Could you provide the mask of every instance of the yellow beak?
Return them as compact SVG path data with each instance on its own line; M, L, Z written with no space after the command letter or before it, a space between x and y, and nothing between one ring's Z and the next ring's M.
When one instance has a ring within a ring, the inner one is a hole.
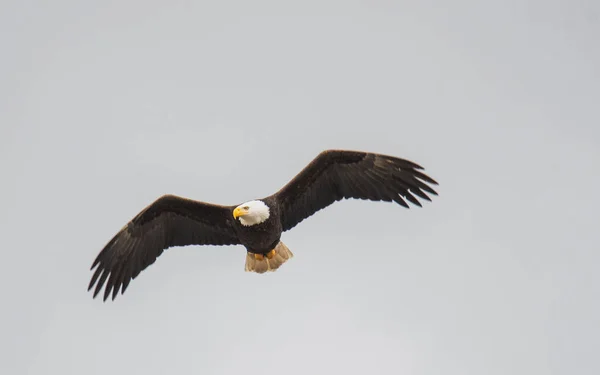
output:
M233 215L235 219L246 214L245 210L244 210L240 207L236 207L233 212Z

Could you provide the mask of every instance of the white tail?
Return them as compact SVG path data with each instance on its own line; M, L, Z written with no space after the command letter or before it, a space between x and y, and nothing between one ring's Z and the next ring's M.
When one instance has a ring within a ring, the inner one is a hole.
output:
M247 253L245 267L245 271L250 272L255 272L261 274L269 271L274 272L284 263L288 260L293 257L293 253L289 249L281 240L276 246L274 250L274 254L268 254L258 258L252 253Z

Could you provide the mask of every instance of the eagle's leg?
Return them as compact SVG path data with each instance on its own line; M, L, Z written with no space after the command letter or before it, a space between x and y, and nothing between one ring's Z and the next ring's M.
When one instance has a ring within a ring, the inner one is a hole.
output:
M254 254L253 253L254 257L257 261L262 261L264 259L264 255L263 254L255 253Z
M276 254L276 252L274 248L273 250L272 250L268 253L266 255L268 259L272 259Z

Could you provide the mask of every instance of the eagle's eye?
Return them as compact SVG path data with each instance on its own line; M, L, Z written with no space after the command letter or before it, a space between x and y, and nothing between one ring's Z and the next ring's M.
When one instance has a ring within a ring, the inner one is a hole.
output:
M249 206L244 206L243 209L245 210L249 210Z

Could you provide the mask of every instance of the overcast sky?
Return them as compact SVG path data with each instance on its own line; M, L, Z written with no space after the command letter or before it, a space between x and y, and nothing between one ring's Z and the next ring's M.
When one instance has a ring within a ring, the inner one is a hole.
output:
M600 172L600 4L595 0L471 1L282 1L8 1L0 4L0 136L3 258L0 287L2 294L0 349L2 374L423 374L464 375L599 374L600 368L599 198ZM104 303L87 292L91 263L103 246L127 221L160 195L169 193L220 204L234 204L274 193L321 151L328 148L358 149L405 157L422 165L439 183L439 197L421 207L408 210L390 203L345 201L329 207L282 236L296 256L275 273L262 275L244 273L244 247L191 247L168 250L113 302Z

